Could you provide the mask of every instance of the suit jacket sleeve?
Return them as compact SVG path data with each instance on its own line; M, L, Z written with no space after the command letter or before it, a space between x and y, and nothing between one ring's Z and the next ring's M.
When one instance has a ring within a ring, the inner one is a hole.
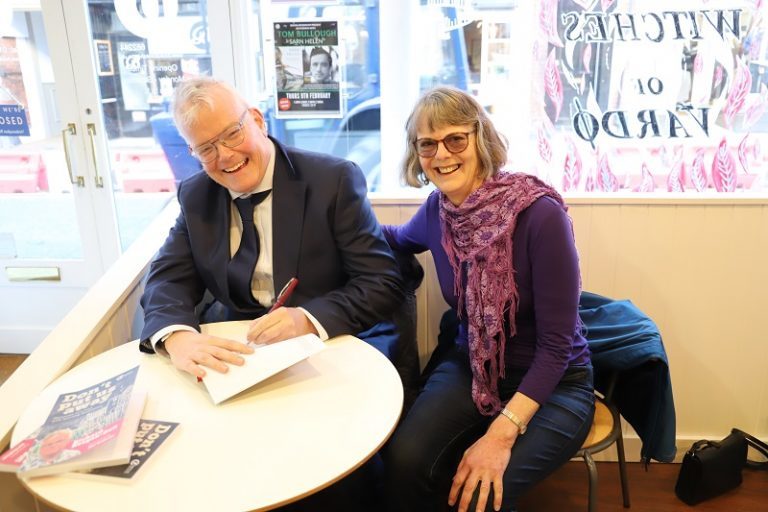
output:
M382 320L388 320L398 304L404 299L401 276L395 259L384 237L367 198L367 187L360 168L350 162L344 162L344 168L337 176L335 202L332 206L331 217L335 248L341 258L343 269L348 278L345 284L321 296L309 300L301 305L318 319L331 337L342 334L354 334L366 330Z
M202 300L205 288L196 267L190 246L188 229L183 206L182 210L162 247L151 264L144 292L141 299L141 305L144 310L144 325L141 335L142 342L164 327L175 324L187 325L199 329L199 324L195 309L196 305ZM146 349L149 343L143 343Z

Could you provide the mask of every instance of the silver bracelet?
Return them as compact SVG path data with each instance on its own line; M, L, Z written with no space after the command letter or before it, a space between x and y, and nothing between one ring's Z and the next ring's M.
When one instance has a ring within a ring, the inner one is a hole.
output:
M524 435L527 430L527 425L516 415L505 407L502 409L501 414L506 417L514 424L518 427L520 435Z

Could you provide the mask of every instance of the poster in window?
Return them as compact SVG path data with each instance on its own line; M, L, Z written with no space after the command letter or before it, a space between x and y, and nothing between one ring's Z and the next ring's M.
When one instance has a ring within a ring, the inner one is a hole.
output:
M0 144L9 142L14 145L19 143L18 136L30 136L30 125L27 113L27 99L22 74L16 38L8 37L0 37L0 136L3 140Z
M304 21L293 20L274 23L275 49L275 62L276 118L287 118L341 117L343 108L340 80L341 68L337 21L318 20Z
M170 100L172 96L176 84L181 81L184 74L182 67L182 59L178 58L149 58L149 73L152 78L150 85L151 95L154 101Z
M96 54L97 74L100 76L110 76L114 75L114 69L112 56L111 43L109 40L94 40L94 45Z
M123 96L124 108L129 111L145 111L150 109L149 101L150 97L150 78L148 72L147 62L149 57L146 40L133 37L125 37L117 40L117 58L119 78Z

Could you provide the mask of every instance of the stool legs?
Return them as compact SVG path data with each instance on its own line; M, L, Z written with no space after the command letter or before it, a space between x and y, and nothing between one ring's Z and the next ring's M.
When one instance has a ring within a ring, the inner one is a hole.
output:
M618 456L620 477L622 490L623 504L624 508L630 508L630 503L627 474L626 473L626 465L623 441L623 436L620 431L616 442L617 446L617 452Z
M596 497L598 480L597 467L591 455L588 451L585 451L583 455L584 460L587 466L589 477L588 506L588 512L596 512Z

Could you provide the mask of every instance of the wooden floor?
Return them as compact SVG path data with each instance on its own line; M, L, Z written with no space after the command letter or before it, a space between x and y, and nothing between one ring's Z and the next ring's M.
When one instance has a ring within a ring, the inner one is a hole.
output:
M27 356L28 355L4 354L0 354L0 385L14 372L17 367L23 363Z
M628 463L628 477L631 509L624 509L622 505L621 490L617 463L597 462L599 478L597 512L609 512L626 510L630 512L670 512L674 511L701 512L768 512L768 471L743 470L744 481L741 487L713 499L691 507L680 501L674 494L674 488L680 464L651 464L647 473L641 463ZM588 479L586 465L582 462L570 462L525 496L518 505L519 512L587 512Z

